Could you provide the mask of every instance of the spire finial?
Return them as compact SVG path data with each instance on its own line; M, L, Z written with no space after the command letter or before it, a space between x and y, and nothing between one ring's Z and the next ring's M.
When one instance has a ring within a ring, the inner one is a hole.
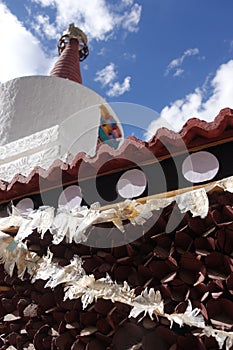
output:
M65 47L67 42L68 42L72 39L76 39L78 41L79 45L79 57L80 61L82 61L88 56L89 52L87 44L88 40L86 34L79 28L74 25L74 23L71 23L68 28L64 31L60 39L58 44L58 48L59 54L61 54Z

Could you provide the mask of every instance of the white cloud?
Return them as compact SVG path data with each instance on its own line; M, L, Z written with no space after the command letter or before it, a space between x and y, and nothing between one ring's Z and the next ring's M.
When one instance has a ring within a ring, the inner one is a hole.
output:
M114 63L110 63L110 64L106 66L106 67L99 71L97 71L95 80L96 82L100 82L103 88L104 87L108 85L111 85L116 78L117 76L116 68Z
M141 7L133 0L119 0L114 5L105 0L42 0L29 0L27 4L27 26L30 22L31 28L29 29L13 15L2 0L0 0L0 29L2 33L5 33L6 28L10 28L6 34L2 36L1 46L5 48L1 51L0 62L0 83L19 76L32 75L48 74L57 58L57 52L50 50L48 39L57 39L63 31L75 19L75 24L82 28L86 32L90 39L105 40L116 33L119 28L124 29L124 34L138 29L141 13ZM126 79L122 84L116 82L116 71L114 65L109 65L107 77L100 75L96 77L97 81L107 85L109 89L113 87L117 94L121 94L124 89L129 90L130 80ZM104 51L100 51L99 54L104 54ZM32 4L37 4L36 9ZM55 16L55 21L50 15ZM44 42L43 47L40 41ZM47 7L50 7L50 12Z
M171 70L176 69L176 68L181 66L186 57L198 55L199 53L199 49L197 48L189 48L191 49L187 49L183 54L183 55L177 58L172 60L168 65L165 72L165 75L168 75ZM178 75L174 74L174 76L178 76L179 74Z
M123 54L123 58L129 61L135 61L137 57L135 53L131 54L131 53L126 52Z
M40 35L42 30L42 33L46 35L47 38L54 39L58 36L56 32L56 28L51 24L50 25L50 20L48 15L44 15L40 14L35 17L34 29L35 27L36 32Z
M115 82L109 90L108 89L107 95L110 97L117 97L122 95L126 92L130 90L130 86L131 78L132 77L128 76L126 77L125 77L123 82L121 85L119 82Z
M210 84L211 84L211 88L209 92L209 97L205 100L206 92L206 84L204 84L202 88L197 88L191 93L187 95L182 99L177 100L170 105L163 108L160 114L160 117L151 123L148 128L147 132L145 136L148 140L157 130L157 129L164 126L176 131L180 130L187 120L194 117L211 122L221 109L227 107L233 108L233 60L231 60L226 63L221 65L218 69Z
M199 54L199 49L197 48L192 48L194 49L190 48L192 49L188 49L184 52L184 56L186 56L184 57L191 56Z
M130 32L137 32L138 30L138 25L141 17L141 13L142 7L138 4L134 4L131 10L126 12L125 13L122 17L121 21L122 23L122 27Z
M138 30L138 27L141 16L141 6L133 1L131 0L119 0L117 6L113 6L106 0L60 0L32 0L30 1L36 3L44 7L50 7L56 10L56 18L53 29L59 32L68 26L67 25L75 20L75 24L81 28L88 35L89 39L105 40L114 33L116 29L121 28L130 32L134 32ZM46 25L44 23L41 27L42 30L47 31Z
M47 74L48 70L52 63L53 59L48 58L41 47L39 42L18 20L9 10L4 4L0 2L0 32L3 33L1 40L1 46L2 48L0 58L0 81L3 82L20 76L31 75ZM8 27L7 34L5 34Z
M182 75L184 72L184 70L180 68L179 68L177 69L176 69L175 73L173 75L174 77Z
M107 92L105 93L110 97L117 97L122 95L126 92L130 90L130 86L131 78L130 76L125 77L122 83L117 82L117 76L118 76L115 64L111 63L105 67L101 70L96 73L95 81L98 82L104 87L108 88Z
M132 5L134 1L135 0L122 0L123 3L127 5Z
M97 53L97 55L101 56L105 56L106 55L108 50L104 47L102 47Z

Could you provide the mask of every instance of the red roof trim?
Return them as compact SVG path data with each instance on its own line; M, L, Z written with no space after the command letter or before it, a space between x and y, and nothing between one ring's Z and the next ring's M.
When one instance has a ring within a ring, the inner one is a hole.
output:
M233 110L229 108L224 108L218 115L213 122L206 122L195 118L191 119L187 122L179 133L174 132L164 128L159 129L153 138L148 142L144 142L133 137L128 137L124 142L120 148L116 150L105 144L100 146L95 157L89 158L85 153L79 153L70 165L66 164L59 160L55 161L47 171L37 166L26 179L23 175L17 174L9 184L0 180L0 202L7 201L20 195L20 197L30 193L38 192L40 183L44 189L55 187L60 183L62 178L64 182L70 182L76 179L81 164L85 169L85 176L92 176L101 165L105 164L111 160L111 170L116 170L121 167L126 168L129 163L129 159L133 160L137 165L148 160L148 156L161 157L165 156L169 153L163 144L169 145L170 151L178 152L184 150L184 143L188 149L207 144L211 142L217 142L233 136ZM110 169L102 167L103 172Z

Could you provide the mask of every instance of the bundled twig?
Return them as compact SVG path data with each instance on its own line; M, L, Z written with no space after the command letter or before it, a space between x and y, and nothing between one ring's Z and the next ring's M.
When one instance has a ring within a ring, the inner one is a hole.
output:
M139 321L148 314L152 320L155 315L165 317L171 322L171 328L174 322L181 327L184 325L197 328L199 336L205 335L214 337L222 350L224 342L226 346L226 350L229 350L233 344L233 332L215 329L211 326L206 325L203 317L197 307L193 309L190 300L188 306L184 313L178 313L168 314L164 312L164 302L159 291L155 291L153 288L144 290L140 295L136 296L134 290L130 288L126 281L122 285L118 284L111 279L109 275L104 278L96 280L93 275L87 275L82 266L82 261L80 257L74 256L69 265L63 267L53 262L53 255L49 250L47 255L41 258L34 253L28 251L25 245L21 243L17 245L12 237L1 232L0 235L0 242L2 249L0 258L7 272L12 276L15 265L18 270L18 276L22 279L26 271L30 274L32 283L39 279L47 281L45 287L54 288L63 283L65 294L64 299L74 299L81 298L83 309L98 299L106 299L115 302L120 302L131 306L131 310L129 317L137 318L140 315L142 315Z

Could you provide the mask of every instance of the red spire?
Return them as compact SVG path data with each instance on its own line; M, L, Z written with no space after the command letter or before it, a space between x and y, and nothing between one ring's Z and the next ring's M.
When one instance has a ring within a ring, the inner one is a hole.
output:
M50 73L51 76L55 76L71 80L76 82L82 84L82 80L80 68L80 61L82 61L86 58L88 54L87 39L86 35L78 28L73 25L75 24L70 24L69 27L63 34L59 41L58 48L60 56L54 66Z
M51 76L55 76L72 80L78 83L82 84L82 80L80 68L79 49L79 43L77 39L72 39L67 43L66 42L65 47L62 52L50 73Z

